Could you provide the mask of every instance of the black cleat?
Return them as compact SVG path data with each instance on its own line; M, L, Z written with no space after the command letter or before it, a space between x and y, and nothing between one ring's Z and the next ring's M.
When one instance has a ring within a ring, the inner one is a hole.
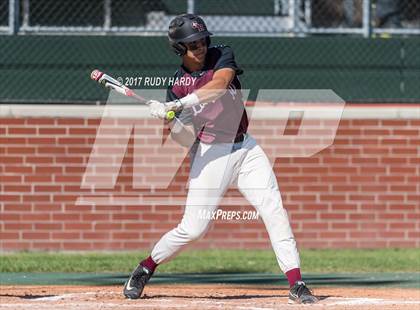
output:
M133 299L138 299L141 295L145 286L153 274L150 270L143 266L139 264L136 268L132 273L127 281L124 286L123 292L126 298Z
M297 281L294 285L290 290L289 295L289 304L291 303L306 304L312 304L318 302L318 299L313 295L311 291L306 285L303 281Z

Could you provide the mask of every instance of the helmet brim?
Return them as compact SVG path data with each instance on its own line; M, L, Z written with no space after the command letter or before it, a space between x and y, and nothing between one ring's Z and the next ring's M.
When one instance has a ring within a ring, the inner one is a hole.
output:
M193 35L186 37L188 38L183 38L183 39L178 41L177 43L188 43L199 40L206 37L211 36L214 34L208 31L203 31L203 32L192 34Z

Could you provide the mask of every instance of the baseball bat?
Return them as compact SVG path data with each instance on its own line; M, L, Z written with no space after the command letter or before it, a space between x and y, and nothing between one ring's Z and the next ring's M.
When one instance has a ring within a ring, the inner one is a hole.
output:
M91 79L95 81L108 88L112 88L117 92L123 95L134 98L140 102L147 104L148 100L138 95L132 90L119 81L104 73L96 69L91 72ZM166 114L166 120L172 120L175 116L175 111L167 111Z

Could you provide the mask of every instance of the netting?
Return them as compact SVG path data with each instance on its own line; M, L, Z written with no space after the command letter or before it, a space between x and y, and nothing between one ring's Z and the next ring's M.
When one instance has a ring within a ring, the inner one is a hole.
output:
M89 80L89 74L95 67L119 77L171 76L181 60L169 51L166 33L169 22L176 15L187 12L195 12L203 17L210 31L214 33L213 44L230 44L234 49L238 63L246 70L242 79L244 87L254 90L267 88L332 89L345 100L356 102L418 102L420 97L418 86L420 82L420 2L416 0L202 0L73 0L0 0L0 47L0 69L4 78L0 90L0 102L31 102L90 103L105 102L107 93Z
M173 16L187 12L192 12L205 16L215 31L229 33L267 33L290 32L304 34L320 28L327 28L336 32L349 28L354 30L366 27L399 29L398 33L405 33L404 29L418 29L420 25L420 3L416 0L258 0L214 0L210 1L200 0L191 1L185 0L93 0L89 1L43 0L0 0L0 26L8 26L9 6L14 2L18 4L13 13L19 21L18 31L25 32L48 32L63 31L63 26L67 32L82 31L86 32L103 31L116 31L121 30L166 32L167 23Z
M6 28L8 26L9 5L8 1L4 0L0 0L0 30L2 27L6 27L5 28L4 30L8 30Z

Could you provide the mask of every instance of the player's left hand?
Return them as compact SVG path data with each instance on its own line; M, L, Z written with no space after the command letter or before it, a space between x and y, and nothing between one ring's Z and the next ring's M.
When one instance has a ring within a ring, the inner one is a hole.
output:
M150 113L152 117L162 119L166 119L166 112L165 104L155 100L151 100L146 104L148 104Z

